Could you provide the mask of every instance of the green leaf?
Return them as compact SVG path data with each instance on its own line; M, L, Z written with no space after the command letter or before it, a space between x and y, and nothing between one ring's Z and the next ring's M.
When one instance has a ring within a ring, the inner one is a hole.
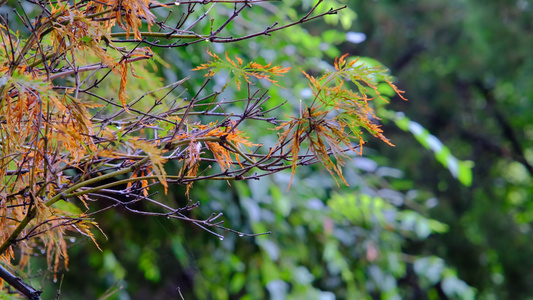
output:
M387 96L392 97L396 95L396 93L392 87L388 84L384 83L379 83L378 85L378 89L381 94Z
M448 231L449 226L446 224L433 219L430 219L429 222L429 226L432 232L439 233L444 233Z
M331 30L324 31L322 34L322 38L323 42L332 45L330 44L334 44L339 43L343 41L343 36L339 31L334 29L329 29Z
M82 36L84 37L80 38L80 41L85 43L89 43L94 40L93 39L93 38L89 36Z
M230 284L230 292L234 293L238 293L244 286L244 285L246 282L246 277L244 273L236 273L232 278Z
M448 169L454 178L457 178L458 181L465 186L471 186L473 178L472 171L473 163L470 161L461 161L452 155L451 150L442 143L438 138L431 134L421 125L419 123L412 121L402 113L393 113L387 112L381 115L392 119L399 128L407 132L411 132L419 143L427 149L431 150L435 153L435 157L439 163L440 163Z
M82 214L83 213L80 208L71 202L67 202L63 200L60 200L55 203L51 206L53 207L60 210L68 215L73 215L78 216Z
M263 262L261 270L262 275L263 283L266 284L271 281L278 279L279 279L279 273L278 269L274 263L270 260L266 259Z
M471 161L460 161L459 164L459 170L458 179L462 184L466 186L470 186L472 183L473 177L472 172L473 162Z
M382 67L380 66L384 65L377 60L373 58L360 56L358 59L357 65L363 64L371 68ZM355 59L358 57L351 57L351 59Z
M285 197L281 191L278 186L272 185L270 188L270 190L274 203L277 212L279 213L284 217L288 217L292 208L289 198Z
M139 258L139 262L138 265L139 269L143 271L146 279L157 283L160 279L160 272L159 268L157 264L157 254L152 249L146 248L143 252Z

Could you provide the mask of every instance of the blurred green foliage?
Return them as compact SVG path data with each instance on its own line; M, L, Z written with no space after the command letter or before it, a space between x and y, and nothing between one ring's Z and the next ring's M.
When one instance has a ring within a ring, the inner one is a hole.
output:
M413 180L418 189L430 191L439 199L439 204L429 211L431 216L449 225L447 234L431 237L423 249L442 258L457 269L459 277L478 290L478 299L525 299L533 294L530 271L533 262L530 258L532 252L530 220L526 215L531 215L532 173L533 155L532 120L528 113L533 107L531 85L525 83L531 80L531 67L533 60L528 52L533 43L533 37L527 33L531 27L531 3L527 1L427 1L355 1L353 8L360 18L352 30L366 33L367 40L360 44L343 43L340 47L342 53L347 51L378 58L390 68L401 88L408 91L409 102L392 102L391 107L402 112L412 121L421 125L448 147L457 159L468 161L466 167L473 166L471 187L461 187L445 169L439 167L432 153L421 151L414 138L400 131L386 130L397 148L391 150L376 144L376 150L389 160L387 164L406 172L404 176ZM421 249L415 244L405 249Z
M528 112L533 109L531 80L533 37L530 33L532 12L529 1L430 0L400 1L328 1L322 9L346 4L350 7L338 16L262 37L233 44L198 44L171 50L154 49L171 67L158 69L158 75L170 82L193 75L188 88L196 91L202 83L201 75L189 71L208 59L206 47L219 54L226 52L263 63L271 62L295 69L283 78L282 89L265 83L256 87L270 88L268 109L288 100L283 109L290 113L312 95L298 68L314 74L330 68L334 57L347 53L370 65L383 65L390 68L400 88L407 91L408 102L390 99L394 111L378 110L386 134L396 148L370 142L363 157L355 156L347 163L344 174L350 187L337 186L324 169L314 166L299 169L288 191L289 173L283 173L251 182L197 182L192 190L191 199L202 204L190 214L205 218L215 211L223 212L227 227L246 232L260 233L271 231L270 236L242 237L228 233L223 240L187 224L165 219L135 216L119 210L102 212L97 221L107 237L100 235L101 252L88 241L80 238L72 244L70 269L54 287L47 286L44 298L54 299L61 282L61 297L65 299L179 299L181 294L186 299L472 299L521 299L532 295L533 238L530 226L533 216L532 202L533 124ZM255 6L244 15L248 28L235 21L227 26L228 33L258 32L276 21L297 20L310 1L276 1L264 7ZM187 202L182 187L171 191L162 201L182 206ZM366 40L356 43L347 41L345 30L366 35ZM248 127L249 135L265 136L268 129ZM232 6L219 5L216 12L222 16L232 12ZM227 89L222 96L227 98L238 97L243 91ZM385 98L394 96L385 84L379 90ZM36 258L34 270L46 270L45 263ZM215 81L222 87L227 74L215 75ZM42 281L32 280L37 288Z

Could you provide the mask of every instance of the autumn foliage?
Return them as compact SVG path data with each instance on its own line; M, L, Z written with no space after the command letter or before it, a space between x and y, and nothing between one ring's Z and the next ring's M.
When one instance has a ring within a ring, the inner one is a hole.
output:
M152 186L162 186L165 193L171 184L184 185L189 190L197 180L241 180L254 179L287 169L294 171L298 165L319 162L343 181L342 166L348 150L361 153L364 142L363 130L390 144L377 123L368 89L377 92L376 83L387 82L400 96L401 92L393 85L385 70L366 66L342 57L335 62L335 70L316 78L304 72L314 96L311 103L299 103L299 113L280 123L275 109L263 110L263 104L270 98L253 85L259 79L283 86L283 76L290 68L248 62L225 53L222 58L208 49L211 60L198 66L193 70L206 72L203 88L185 97L174 93L175 102L168 97L186 83L186 78L135 98L128 95L129 79L138 76L136 69L145 69L147 61L155 60L154 47L180 47L201 42L232 42L221 34L224 25L207 35L198 33L205 15L193 15L191 7L206 4L201 1L187 1L179 26L170 28L153 14L154 9L168 7L155 1L109 1L35 2L43 12L34 19L19 15L27 30L23 32L12 32L7 19L2 18L0 28L0 141L0 257L2 264L23 269L33 254L44 252L53 272L68 262L66 238L77 233L94 240L98 212L118 207L134 213L171 217L190 222L216 235L222 235L212 230L244 234L222 226L218 214L204 220L189 218L186 213L198 205L192 202L176 209L153 199ZM245 122L269 123L279 134L278 143L273 145L259 145L240 126ZM312 17L315 7L299 21L234 39L246 39L303 23L339 11L333 10ZM222 70L231 75L222 89L208 94L205 90L213 75ZM232 82L238 90L248 90L246 98L226 101L217 98L223 90L231 87ZM119 83L116 92L117 101L98 88L107 81L115 82ZM144 201L157 205L164 212L140 211L132 205ZM248 7L250 1L235 1L235 15L228 17L228 23ZM224 108L238 102L244 104L241 113L226 113ZM165 166L172 161L177 167L170 172ZM204 121L203 116L217 117L217 121ZM93 206L104 198L106 205ZM196 19L191 25L187 18Z

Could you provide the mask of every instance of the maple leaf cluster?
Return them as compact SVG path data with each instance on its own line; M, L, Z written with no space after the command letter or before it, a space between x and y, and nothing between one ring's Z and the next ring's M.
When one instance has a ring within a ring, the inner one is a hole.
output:
M177 26L171 27L157 20L152 10L166 5L150 0L73 1L38 2L43 12L37 20L21 19L31 33L27 36L11 31L6 20L0 19L0 165L0 261L11 266L17 257L19 267L24 268L33 254L42 249L55 273L61 264L68 265L67 238L76 232L96 241L93 230L98 229L94 217L101 211L120 207L132 213L169 217L190 222L220 237L213 229L245 235L221 225L218 214L203 220L189 217L186 213L199 205L191 202L182 207L175 208L156 200L153 186L160 186L166 194L171 184L185 185L188 193L194 182L201 180L242 180L255 179L288 169L294 174L296 166L321 162L332 175L338 175L343 182L342 169L347 150L361 153L364 142L363 129L389 144L380 127L371 119L376 119L367 88L380 95L375 82L386 82L401 96L384 69L368 67L355 61L347 62L345 55L335 61L335 70L316 78L304 72L314 96L313 101L300 109L299 114L279 124L275 113L278 107L264 111L264 104L270 98L253 84L262 80L275 85L291 68L245 61L237 56L233 60L227 52L223 58L207 50L211 60L193 69L207 71L202 88L183 98L185 78L166 86L131 96L131 81L139 78L136 69L144 70L147 61L157 59L152 47L181 47L200 42L230 42L250 38L300 24L338 11L333 9L316 16L310 16L320 2L298 21L277 28L269 27L262 32L231 39L220 35L224 27L249 6L247 1L235 3L235 11L219 28L206 35L196 27L208 14L193 17L193 6L207 4L202 1L190 1ZM249 122L264 122L279 131L278 142L266 150L247 135L242 125ZM206 87L221 69L229 73L227 82L220 90L209 93ZM227 100L217 97L234 82L237 92L248 93L243 99ZM163 212L140 210L134 203L148 202L159 207ZM116 82L118 103L101 85ZM226 113L225 107L235 108L235 103L242 103L240 112ZM104 208L91 204L106 199ZM158 31L149 31L152 26L158 26ZM172 173L167 166L172 162ZM14 255L18 247L20 255Z

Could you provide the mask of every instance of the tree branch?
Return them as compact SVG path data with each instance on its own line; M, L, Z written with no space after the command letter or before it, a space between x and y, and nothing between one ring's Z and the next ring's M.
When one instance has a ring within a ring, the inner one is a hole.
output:
M31 300L39 300L41 299L40 295L42 291L35 290L35 289L25 282L20 278L12 274L0 264L0 277L5 280L5 281L16 289L21 293Z

